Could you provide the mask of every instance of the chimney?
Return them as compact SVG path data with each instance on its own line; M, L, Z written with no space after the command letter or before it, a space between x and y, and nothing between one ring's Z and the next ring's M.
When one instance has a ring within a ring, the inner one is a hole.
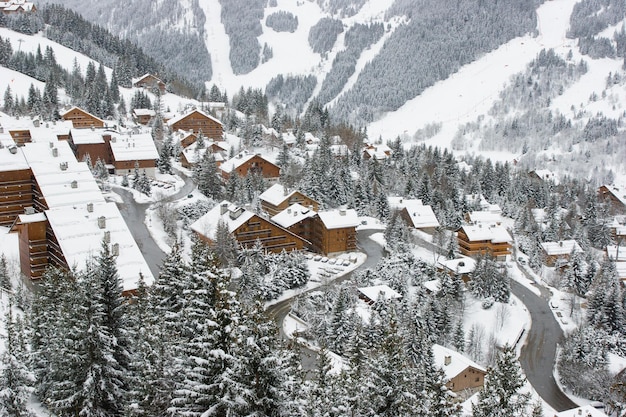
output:
M49 147L52 148L54 147L54 142L49 142Z
M13 145L12 144L9 148L9 152L12 154L16 154L17 152L17 146Z
M88 203L87 206L87 211L90 213L94 212L93 211L93 203Z
M78 184L76 180L73 180L71 183L71 188L75 189L78 188Z
M228 203L222 203L220 207L220 213L221 215L225 214L228 210Z
M59 165L61 170L63 171L67 170L68 166L68 163L66 162L61 162Z
M35 214L35 210L34 207L30 206L31 207L25 207L24 212L26 213L24 214L30 215Z
M106 227L106 217L102 216L98 217L98 227L101 229L105 229Z
M112 249L111 254L114 256L119 256L119 243L116 243L112 245Z
M444 357L444 366L447 366L451 364L451 361L452 359L450 355L448 355Z
M52 148L52 153L53 157L58 157L58 148L54 147L56 148Z
M110 231L105 231L104 234L104 242L109 243L110 243Z
M345 216L346 214L346 210L345 208L341 208L340 210L339 208L339 212L340 216Z
M559 241L559 246L562 247L563 247L563 241Z
M34 119L33 122L33 126L35 127L39 127L40 123L41 122L37 119Z

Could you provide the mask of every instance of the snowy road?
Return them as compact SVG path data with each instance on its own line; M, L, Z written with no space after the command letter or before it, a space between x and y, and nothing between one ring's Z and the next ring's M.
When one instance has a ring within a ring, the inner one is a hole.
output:
M525 305L530 313L532 322L526 341L521 351L520 360L521 365L528 380L538 394L553 408L559 412L579 406L571 401L561 390L554 379L553 372L555 361L557 343L561 341L563 333L548 305L549 296L545 288L539 287L542 293L541 298L524 286L511 279L511 290Z

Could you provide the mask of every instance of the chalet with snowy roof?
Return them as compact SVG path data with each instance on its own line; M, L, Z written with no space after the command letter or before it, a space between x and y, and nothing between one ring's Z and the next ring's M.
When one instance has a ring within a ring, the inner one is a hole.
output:
M259 195L259 199L263 210L271 216L274 216L288 208L290 206L297 204L316 211L319 209L319 203L315 200L309 197L297 190L290 190L281 184L276 183Z
M622 242L626 242L626 216L615 216L612 221L608 226L611 232L612 236L615 241Z
M549 170L543 169L533 170L528 173L529 177L534 180L544 182L551 182L555 185L559 184L558 178L555 173Z
M133 87L138 88L142 88L147 89L151 91L155 91L158 90L161 94L166 92L166 84L162 80L155 76L148 73L140 77L132 80Z
M486 369L471 360L458 352L434 343L432 348L435 365L443 370L447 381L446 386L453 392L458 393L466 391L472 393L477 391L483 387L485 377L487 373Z
M476 267L476 261L472 258L465 256L460 256L454 259L450 259L442 258L438 259L437 265L438 269L447 273L454 276L461 278L466 283L470 281L470 274L473 273Z
M392 155L392 151L390 147L385 144L366 144L364 148L362 153L363 159L368 160L375 160L382 161L388 158Z
M359 298L366 302L367 304L371 305L379 301L389 302L388 301L398 300L402 298L401 294L386 285L377 285L379 286L362 287L358 288L358 294Z
M407 199L400 197L391 197L388 199L391 209L399 211L400 215L407 225L411 227L425 232L433 235L435 231L440 225L430 205L423 205L421 200L417 199Z
M96 128L92 129L71 129L69 141L76 157L80 161L85 161L88 157L93 165L98 159L102 160L105 164L109 165L110 170L112 167L113 157L109 143L111 139L111 131L104 128Z
M356 210L340 208L340 209L319 212L318 215L312 218L312 231L311 239L312 249L316 252L326 254L326 255L357 250L357 235L356 228L360 223Z
M35 12L37 9L34 3L22 0L4 0L0 2L0 12L6 15L22 13L26 13Z
M41 122L38 118L32 119L21 118L19 119L0 114L0 134L8 133L17 146L22 146L26 143L37 142L45 142L61 140L67 140L69 136L69 132L71 128L71 122L58 121L46 122Z
M217 229L220 222L226 225L228 229L242 247L252 247L258 240L266 250L277 253L283 250L301 250L308 246L308 242L288 230L269 220L261 217L246 209L233 204L227 201L223 201L191 225L191 229L203 240L212 246L215 242Z
M556 242L543 242L540 244L543 252L544 264L550 267L564 267L568 265L571 255L577 253L581 253L583 252L578 243L574 240L563 240Z
M19 214L24 213L25 208L32 206L32 193L33 183L31 178L32 174L30 167L22 152L10 138L0 140L0 226L6 227L11 226Z
M207 138L218 140L222 140L223 136L223 126L221 122L215 118L197 109L195 109L183 114L168 120L167 124L172 132L179 131L177 130L191 131L197 134L202 133Z
M502 211L498 204L486 204L482 204L482 209L478 211L472 211L466 214L465 219L468 223L472 224L487 223L494 223L498 224L502 222Z
M590 405L585 405L579 407L567 410L554 414L554 417L608 417L608 415Z
M159 157L152 135L148 132L138 133L127 132L123 133L111 133L111 138L108 143L113 157L112 163L114 168L115 175L132 174L137 166L140 172L145 172L147 176L154 178L155 174L156 161Z
M246 152L243 152L224 162L220 167L222 178L226 181L233 175L237 175L240 177L245 177L249 174L259 175L268 180L277 180L280 175L280 167L269 161L259 154L255 154Z
M223 152L215 152L216 147L210 145L202 148L198 148L195 143L183 149L179 156L179 159L182 166L188 169L193 169L194 166L201 161L207 152L212 153L214 158L216 162L216 166L220 167L224 161ZM221 149L221 147L217 147L217 149Z
M74 128L100 128L105 127L105 121L90 113L78 107L73 107L68 110L62 113L61 116L64 120L67 120L72 122Z
M313 248L309 247L313 237L312 234L312 223L311 219L317 215L317 212L310 207L306 207L298 203L295 203L271 218L272 222L277 224L309 242L308 250Z
M622 185L601 185L598 190L598 196L603 200L610 202L614 212L619 213L626 213L626 186Z
M192 131L179 130L174 134L174 138L175 142L178 142L183 149L186 148L196 142L197 138L197 134Z
M479 256L488 255L500 260L504 260L511 252L511 246L513 239L504 226L494 224L490 225L481 223L476 225L470 225L462 226L457 233L457 238L460 251L463 255L472 257Z
M144 125L148 125L156 115L156 112L152 109L134 109L132 113L133 119L136 123Z

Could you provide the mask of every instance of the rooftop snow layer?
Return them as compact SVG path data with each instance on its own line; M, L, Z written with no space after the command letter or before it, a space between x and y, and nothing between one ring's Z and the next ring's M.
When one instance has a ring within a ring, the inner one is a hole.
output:
M360 224L359 218L357 212L353 209L338 209L336 210L319 212L318 214L325 227L329 230L333 229L355 227Z
M307 218L315 216L318 213L297 203L292 205L286 209L272 217L271 220L282 227L288 228L297 223Z
M471 367L481 371L486 372L485 368L484 368L458 352L447 348L437 344L434 344L432 348L433 352L434 360L435 365L443 369L447 380L449 380L455 377L469 367ZM449 364L445 365L446 361L446 357L449 357Z

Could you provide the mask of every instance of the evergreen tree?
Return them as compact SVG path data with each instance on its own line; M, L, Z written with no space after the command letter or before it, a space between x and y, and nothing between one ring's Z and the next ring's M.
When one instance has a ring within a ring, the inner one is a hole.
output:
M159 170L162 174L172 174L172 165L171 161L172 151L172 139L170 134L163 143L161 150L159 154L159 158L157 162L157 166Z
M6 314L4 330L5 334L4 347L4 351L0 357L0 415L15 417L24 417L32 415L26 408L31 392L30 386L34 380L32 373L28 371L27 362L27 357L28 353L23 340L24 336L20 331L22 328L19 322L13 316L13 308L12 303L9 303Z
M6 89L4 94L3 101L3 107L2 107L4 112L10 115L13 114L13 110L15 106L12 91L9 84Z
M198 186L199 191L208 197L219 200L222 194L222 187L221 182L218 176L218 170L216 161L213 153L207 150L204 155L201 161L199 162L194 170L194 174L193 176L194 180Z
M524 385L525 381L515 355L515 350L507 344L497 356L495 366L488 371L484 387L480 392L478 396L478 402L472 406L473 415L476 417L507 417L517 415L524 415L530 400L530 393L521 394L520 391Z
M12 289L11 278L8 271L6 257L3 253L0 257L0 288L10 291Z

